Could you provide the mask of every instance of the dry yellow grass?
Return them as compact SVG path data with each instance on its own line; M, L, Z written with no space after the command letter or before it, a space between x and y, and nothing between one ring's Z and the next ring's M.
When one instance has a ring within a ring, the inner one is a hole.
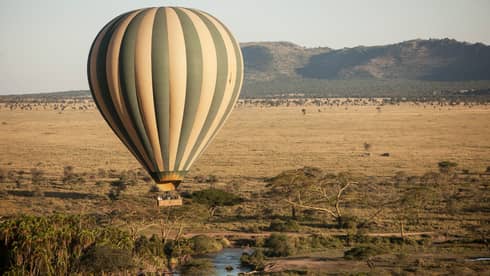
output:
M390 175L397 171L405 171L418 174L437 169L437 161L450 160L459 163L459 167L482 172L490 163L490 106L474 106L470 108L462 106L437 108L418 106L408 103L398 106L383 106L379 112L374 106L322 107L319 113L317 107L306 107L307 114L302 116L301 107L240 107L234 110L228 122L205 153L193 166L191 174L214 174L221 177L241 175L255 177L272 176L286 169L308 166L314 166L337 172L346 170L369 175ZM0 166L6 168L29 169L41 163L40 167L51 174L61 174L63 166L72 165L78 171L93 171L98 168L133 169L140 166L115 136L96 110L80 111L67 110L60 114L56 111L26 111L1 109L0 114ZM370 157L363 156L365 142L372 144ZM390 153L388 158L379 155L386 152Z

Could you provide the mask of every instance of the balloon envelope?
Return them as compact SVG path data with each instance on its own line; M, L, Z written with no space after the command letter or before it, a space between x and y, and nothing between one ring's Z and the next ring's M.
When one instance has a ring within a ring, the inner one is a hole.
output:
M136 10L121 15L115 18L102 29L92 44L88 60L88 78L93 97L101 113L115 133L150 174L157 183L171 183L178 184L193 163L204 150L225 122L238 98L243 79L243 60L239 45L230 32L220 21L206 13L193 9L170 7L161 7Z

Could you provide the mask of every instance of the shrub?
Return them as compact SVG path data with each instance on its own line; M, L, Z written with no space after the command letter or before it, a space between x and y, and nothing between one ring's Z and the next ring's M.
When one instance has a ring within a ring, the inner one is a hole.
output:
M155 185L152 185L149 190L149 193L157 193L159 192L159 188Z
M32 184L38 185L36 184L41 184L45 181L44 172L43 170L36 168L32 168L31 171L31 176Z
M165 255L169 258L178 258L184 256L192 255L194 253L193 250L193 245L190 239L181 239L177 241L173 240L167 241L164 246L164 251Z
M86 253L81 257L80 262L81 269L86 272L98 273L107 272L114 272L123 271L129 269L133 267L133 263L130 251L122 249L118 249L112 248L108 246L93 246L88 249Z
M195 254L204 254L217 252L221 250L222 250L223 246L220 242L213 238L203 235L198 235L191 238L192 243L192 247Z
M210 175L206 176L199 175L194 177L194 181L198 183L214 183L218 182L218 177L214 175Z
M119 177L119 181L124 183L126 185L130 185L128 186L135 185L138 183L138 177L137 173L131 170L127 170L129 171L122 171Z
M339 248L343 246L342 242L338 238L330 236L322 235L312 235L308 237L308 239L309 243L312 248Z
M223 190L211 188L212 189L207 189L199 191L194 192L191 196L192 200L195 202L206 205L209 207L210 216L213 216L215 211L216 211L217 207L222 206L229 206L237 204L241 202L241 198L234 194L227 192Z
M359 246L361 247L357 247L351 248L351 249L344 252L344 258L348 260L365 260L369 258L370 257L381 254L384 252L380 248L371 246Z
M251 254L244 252L240 258L240 261L242 266L246 266L251 268L254 270L261 270L264 268L265 262L265 257L263 252L261 249L257 249Z
M63 175L62 182L65 184L71 184L84 183L85 181L85 179L80 175L74 172L74 167L72 166L65 166L63 171Z
M299 225L296 221L292 220L283 221L279 220L275 220L271 222L269 228L270 231L287 232L299 232Z
M372 145L366 142L365 141L364 146L365 151L370 151L370 150L372 147Z
M8 174L6 170L2 168L0 168L0 182L5 182L3 181L7 180Z
M99 168L97 172L97 176L100 178L105 178L107 175L107 173L105 169L101 168Z
M357 228L357 226L359 223L359 218L354 216L342 216L338 218L338 223L340 228L345 229L352 229Z
M294 254L295 253L295 249L294 245L292 241L287 235L283 234L278 234L274 233L269 236L265 241L264 245L267 249L266 253L268 256L275 257L286 257Z
M458 164L454 162L448 161L442 161L438 163L439 171L442 173L448 173L452 172L452 170L458 166Z
M111 188L108 193L107 195L110 200L113 201L118 200L120 198L120 194L121 194L119 190L112 188Z
M206 259L195 259L188 262L181 266L180 271L181 275L203 276L214 275L215 271L214 266L210 260Z

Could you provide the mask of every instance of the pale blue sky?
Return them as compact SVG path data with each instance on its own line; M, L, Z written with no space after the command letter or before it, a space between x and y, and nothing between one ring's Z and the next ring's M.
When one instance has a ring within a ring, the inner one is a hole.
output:
M245 0L241 1L221 0L175 1L86 0L82 1L54 0L0 0L0 94L29 93L67 90L88 89L86 74L86 61L90 45L98 31L112 18L124 12L142 7L157 6L180 6L197 8L209 12L225 23L232 31L240 42L257 41L289 41L308 47L325 46L336 48L394 43L417 38L452 38L464 41L490 44L490 0L356 0L338 1L320 0Z

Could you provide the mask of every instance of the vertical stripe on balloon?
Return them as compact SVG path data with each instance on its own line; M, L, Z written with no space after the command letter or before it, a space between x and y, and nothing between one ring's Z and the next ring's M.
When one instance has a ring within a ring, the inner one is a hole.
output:
M116 112L117 113L112 115L119 117L123 127L127 132L131 140L134 143L136 152L144 152L143 145L139 139L132 121L129 117L125 102L121 92L119 73L119 61L120 49L124 34L127 27L131 21L140 11L136 11L127 15L118 23L116 28L113 33L108 47L106 59L106 77L108 84L108 91L112 99ZM145 154L141 156L146 166L152 168L152 163Z
M187 159L188 160L194 145L195 145L199 135L201 133L211 106L215 90L217 75L217 56L215 44L210 31L200 17L190 10L182 9L187 15L192 22L196 29L198 37L201 42L201 48L202 64L201 68L202 72L202 80L200 94L200 100L196 112L194 116L195 118L189 138L182 148L184 153L178 167L179 170L184 170Z
M152 162L154 168L158 168L154 156L151 145L150 143L141 117L136 90L135 69L135 51L137 30L142 19L147 11L145 10L134 17L128 26L124 35L123 41L121 45L119 60L120 75L119 77L121 85L121 89L129 116L133 122L139 138L143 145L145 150L142 154L146 155Z
M228 69L229 71L228 65L227 50L223 38L215 25L205 16L199 11L193 10L199 17L210 31L216 51L217 66L216 81L213 98L211 104L208 114L206 116L205 122L194 145L188 145L192 147L191 153L184 166L185 171L193 163L191 163L195 158L196 154L204 140L210 130L211 126L215 119L224 96L225 88L227 81Z
M153 80L153 89L155 109L161 149L161 153L163 158L165 170L169 170L169 154L168 150L169 144L170 111L169 62L169 58L168 51L169 47L166 15L165 8L159 8L155 17L153 28L152 55L152 73L154 77Z
M194 123L198 106L201 99L202 79L203 65L202 48L200 38L192 21L187 14L178 8L172 8L177 14L181 23L186 48L187 70L187 81L184 114L176 159L175 164L175 170L178 170L186 146Z
M177 157L177 153L181 134L181 130L184 114L187 80L187 69L186 46L182 27L177 14L172 8L167 8L166 11L168 38L169 46L168 52L170 66L169 71L170 99L170 127L169 131L170 135L169 140L169 171L175 170L175 164Z
M228 35L226 31L218 21L212 17L204 13L202 14L211 21L217 29L224 41L225 46L227 54L227 67L229 68L227 72L223 98L220 104L218 109L217 114L212 123L209 130L196 151L196 153L190 161L189 164L191 164L200 156L208 142L218 128L221 120L220 120L225 114L228 104L231 99L236 79L235 78L236 70L234 70L236 67L236 54L233 47L233 42Z
M119 20L125 17L126 13L109 22L101 31L97 36L90 50L88 62L87 71L90 89L94 98L95 102L103 117L114 132L145 168L145 163L140 153L134 150L134 145L123 127L117 117L117 115L114 119L113 115L115 112L111 102L105 97L103 97L103 89L98 79L105 66L97 62L103 59L103 53L100 49L102 42L109 30L115 26Z
M154 160L159 171L163 171L163 163L157 127L153 96L151 51L152 43L152 27L157 8L153 8L147 10L141 20L136 33L135 51L134 64L136 96L138 101L139 109L143 124L152 149Z

